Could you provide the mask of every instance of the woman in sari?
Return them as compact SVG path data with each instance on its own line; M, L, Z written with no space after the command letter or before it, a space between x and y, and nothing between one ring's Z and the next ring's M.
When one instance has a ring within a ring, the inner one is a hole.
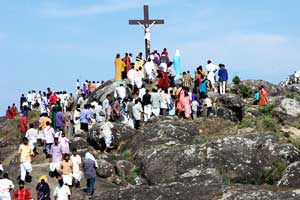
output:
M261 86L259 92L259 98L258 105L261 106L266 106L268 102L268 94L264 86Z

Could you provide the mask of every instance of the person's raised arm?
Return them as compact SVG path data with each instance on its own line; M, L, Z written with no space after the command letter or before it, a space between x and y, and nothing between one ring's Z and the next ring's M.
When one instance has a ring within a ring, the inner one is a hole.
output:
M151 28L156 22L157 21L152 21L154 22L148 27Z

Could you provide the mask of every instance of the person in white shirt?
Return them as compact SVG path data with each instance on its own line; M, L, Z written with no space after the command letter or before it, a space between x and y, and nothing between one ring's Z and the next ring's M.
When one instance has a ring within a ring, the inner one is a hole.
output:
M112 140L113 138L111 129L113 128L113 124L110 122L104 122L101 126L100 128L101 132L101 137L103 137L105 142L106 146L104 153L109 153L109 150L111 147Z
M134 67L132 67L127 73L127 77L129 81L129 84L133 87L131 88L133 92L134 90L134 86L135 84L134 79L135 81L135 76L136 70L135 72Z
M43 130L43 131L45 135L45 139L46 147L45 146L46 151L46 155L48 158L50 151L51 147L54 142L55 132L53 127L52 127L50 122L48 121L46 122L46 126Z
M195 99L193 100L191 105L193 118L194 120L197 119L197 115L199 104L199 102Z
M208 116L212 113L212 109L213 105L212 101L206 94L203 105L207 106L206 107L207 116Z
M36 147L38 134L38 130L34 128L34 124L32 122L30 125L29 123L29 128L26 133L25 136L29 141L29 144L33 151L36 153Z
M135 100L135 105L133 106L132 111L135 122L134 127L135 129L139 129L140 125L141 118L143 111L142 106L138 99Z
M71 192L68 186L64 184L64 182L62 178L63 177L58 177L58 186L55 188L54 193L54 200L70 200Z
M144 67L146 74L146 78L148 79L149 83L154 79L154 75L155 65L151 58L149 57L147 62L145 63Z
M73 166L73 177L75 180L75 187L78 188L80 187L80 181L82 177L82 171L80 170L82 162L81 156L77 154L77 150L78 149L74 148L72 150L72 156L70 158L71 162L72 160Z
M207 73L207 78L210 82L211 86L211 89L216 92L215 81L215 74L218 69L216 65L214 64L209 60L208 61L206 67L208 74Z
M160 93L160 106L161 114L165 116L165 114L166 116L168 112L167 112L169 107L170 101L169 95L167 94L167 90L162 90Z
M134 82L138 89L139 89L141 88L143 83L144 73L142 69L142 67L139 67L138 71L135 72Z
M27 95L27 101L29 110L30 109L32 109L32 94L30 90Z
M111 95L109 94L107 94L106 98L103 102L102 104L103 106L103 110L105 117L105 121L109 121L110 120L111 112L112 111L110 103L111 99Z
M146 90L145 85L142 85L142 86L139 91L139 96L138 96L141 100L146 93Z
M121 98L123 101L126 96L126 92L127 94L126 89L123 84L119 84L121 85L115 89L117 90L115 90L114 95L115 99L120 98Z
M11 200L11 198L10 191L14 189L14 185L12 181L10 180L9 179L9 178L7 173L4 173L3 178L0 179L0 199L3 200Z

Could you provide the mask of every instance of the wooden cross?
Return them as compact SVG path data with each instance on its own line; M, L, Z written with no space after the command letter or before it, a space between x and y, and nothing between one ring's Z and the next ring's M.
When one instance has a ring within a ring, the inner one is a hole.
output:
M162 19L149 19L149 10L148 5L144 5L144 19L142 20L129 20L129 24L132 25L142 25L144 26L145 36L145 49L146 57L147 59L150 54L150 29L152 25L157 24L164 24L164 20Z

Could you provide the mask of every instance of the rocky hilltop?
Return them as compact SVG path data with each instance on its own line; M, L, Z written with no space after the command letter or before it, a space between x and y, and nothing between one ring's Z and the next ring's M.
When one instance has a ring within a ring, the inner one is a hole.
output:
M141 127L138 131L120 123L114 123L113 133L115 149L108 155L97 152L97 160L99 167L97 171L98 176L94 199L111 200L119 199L154 200L174 199L225 200L249 200L264 199L281 200L286 199L293 200L300 199L300 91L300 85L279 86L263 81L246 80L234 85L229 85L228 94L221 96L216 93L208 93L214 102L213 114L208 117L202 117L196 120L187 120L176 117L161 117L152 119ZM95 124L89 133L72 139L72 145L80 149L80 153L84 154L91 144L97 150L101 149L101 124ZM260 85L264 85L269 93L269 105L265 107L259 107L253 104L253 94ZM102 99L107 94L113 92L117 84L109 82L96 90L90 97L90 101L95 98ZM72 199L83 199L84 192L75 190ZM36 160L37 165L33 168L37 170L44 160ZM4 152L11 147L0 144ZM41 171L37 172L36 177L45 173L46 168ZM7 167L13 167L14 163L10 161ZM1 119L1 124L7 123Z

